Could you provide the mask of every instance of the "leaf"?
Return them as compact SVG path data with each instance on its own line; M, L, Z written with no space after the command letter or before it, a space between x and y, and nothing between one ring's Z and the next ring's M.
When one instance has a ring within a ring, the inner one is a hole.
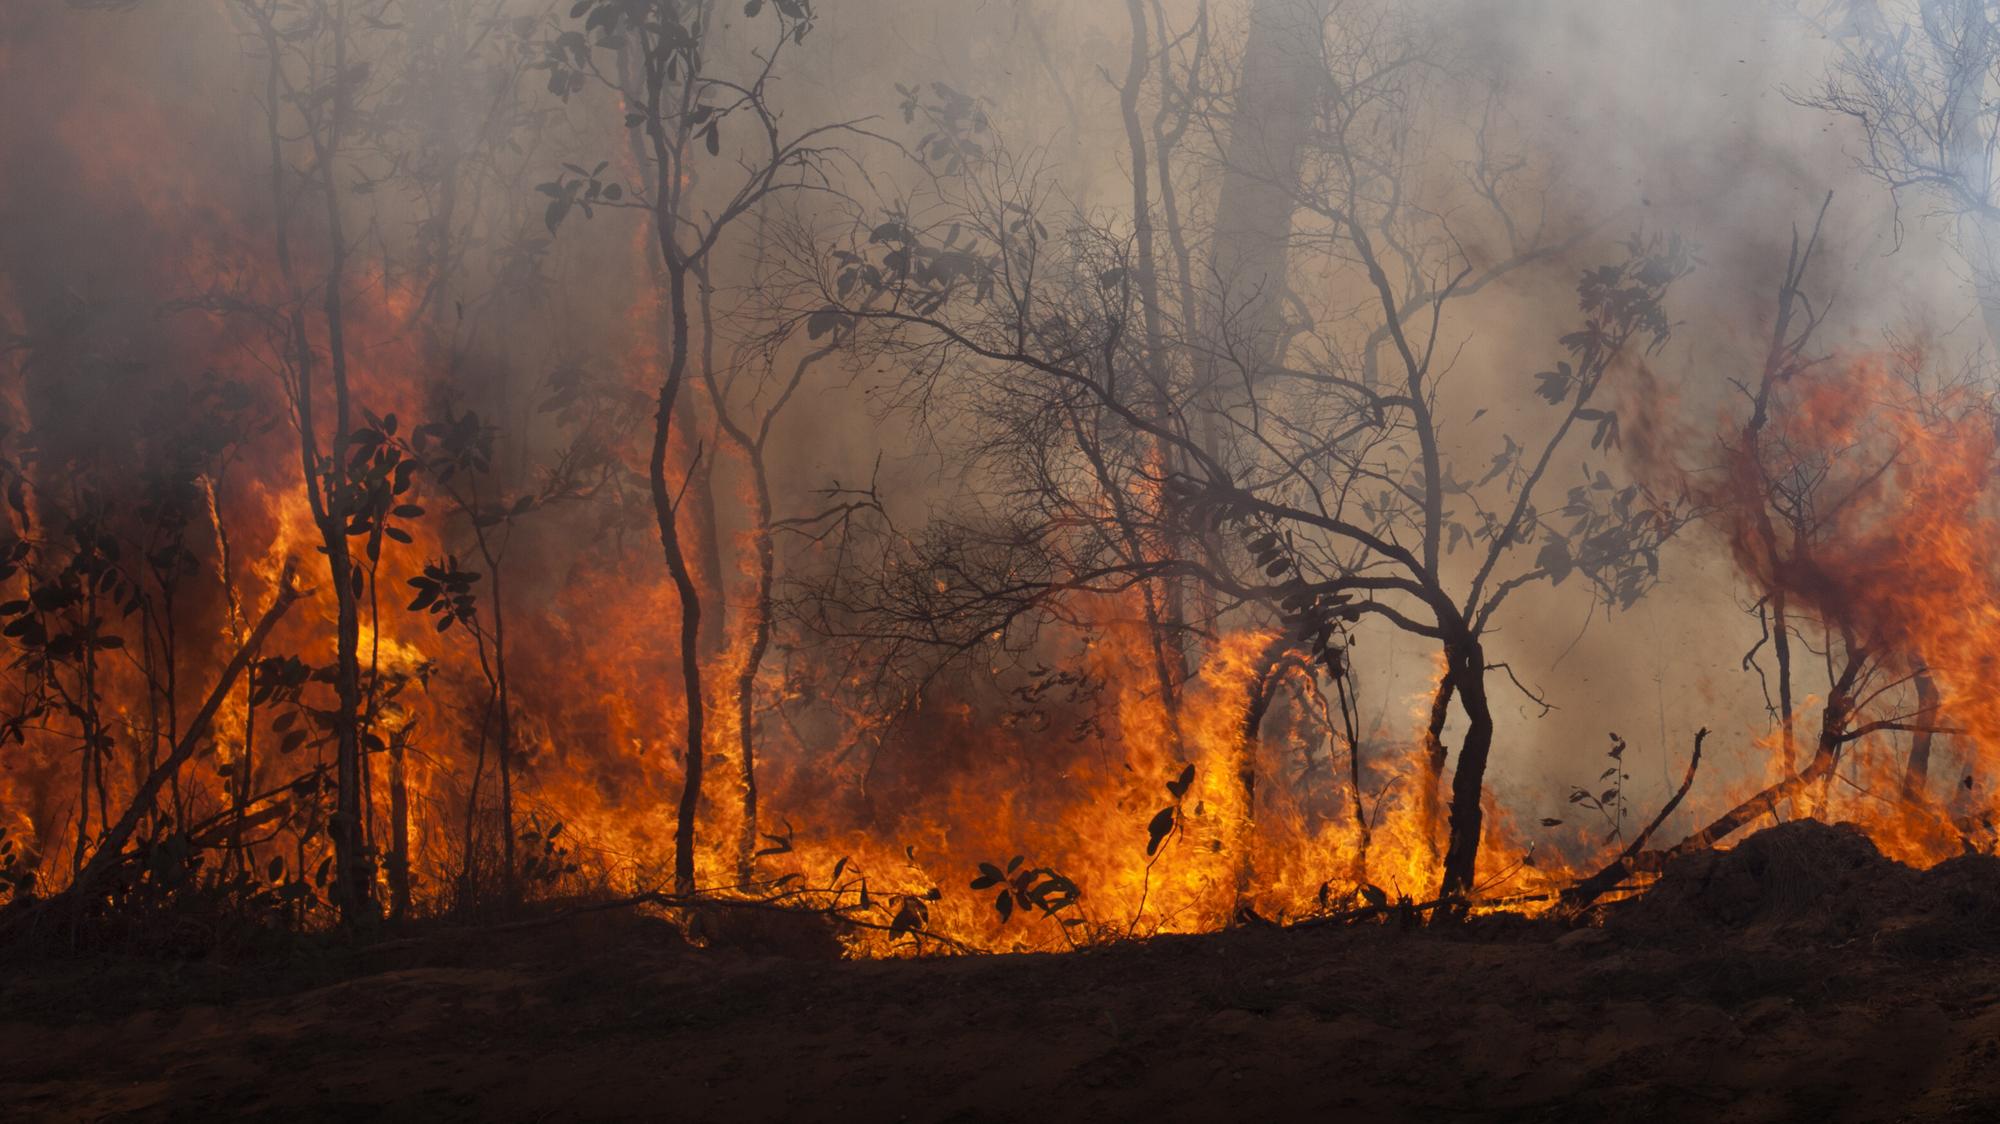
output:
M1545 817L1540 820L1542 826L1547 827L1553 827L1561 825L1564 821L1558 818Z
M1148 825L1148 842L1145 853L1150 857L1156 853L1167 836L1174 828L1176 819L1176 808L1171 805L1160 810L1151 820Z
M907 933L916 933L923 929L928 919L928 910L921 899L914 897L907 897L902 900L901 907L891 924L890 935L892 939Z
M1573 569L1574 564L1566 542L1560 538L1552 536L1537 555L1536 565L1548 571L1552 584L1560 585Z
M1010 919L1013 908L1013 901L1011 893L1008 889L1002 888L995 901L995 907L1003 923Z
M807 319L807 331L809 339L815 340L839 330L849 322L849 317L837 308L828 307L815 312Z
M1177 800L1185 797L1190 788L1195 775L1195 766L1190 762L1183 769L1176 780L1167 783L1166 788Z

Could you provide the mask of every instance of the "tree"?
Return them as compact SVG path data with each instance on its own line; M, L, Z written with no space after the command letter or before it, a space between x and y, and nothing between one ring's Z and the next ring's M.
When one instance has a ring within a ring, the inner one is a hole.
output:
M249 22L264 65L263 111L272 210L276 297L216 295L209 302L259 319L274 334L277 362L296 431L302 480L336 606L335 656L331 671L335 705L324 714L335 748L335 809L331 819L335 897L344 920L353 925L374 917L375 870L369 838L365 752L378 738L369 730L375 702L372 682L364 684L359 642L362 602L373 602L374 580L384 541L409 543L412 536L396 524L424 513L407 499L417 467L392 442L398 425L394 414L373 415L358 404L350 370L348 301L350 245L346 224L347 183L340 169L357 131L358 107L370 93L374 61L362 57L356 42L393 27L377 3L313 0L300 6L275 0L237 0L237 8ZM307 203L319 204L315 217L300 210ZM319 385L323 355L327 386Z
M454 554L432 562L407 582L415 592L406 609L426 614L440 633L456 629L473 639L478 668L487 688L472 778L468 786L461 901L476 899L476 831L489 730L494 734L500 795L499 810L503 891L511 902L519 893L516 857L515 754L504 575L508 552L517 528L532 514L566 503L587 500L618 471L588 416L571 445L558 451L531 490L512 495L496 486L494 463L499 431L470 409L460 412L446 403L440 417L417 426L404 446L405 454L422 465L426 474L465 525L484 573L463 567ZM548 401L560 408L575 401L582 391L567 382L559 382ZM488 593L482 598L477 591L483 577Z
M1603 393L1610 378L1664 344L1672 328L1662 301L1697 258L1679 238L1633 235L1617 261L1585 271L1576 291L1583 322L1557 342L1562 358L1520 388L1554 410L1532 445L1507 438L1476 477L1460 470L1453 453L1478 415L1461 421L1441 400L1451 362L1444 315L1457 302L1569 247L1511 215L1509 178L1484 160L1471 170L1504 251L1475 257L1466 233L1422 200L1425 166L1400 140L1418 131L1424 61L1415 37L1389 19L1329 28L1314 81L1313 130L1289 186L1294 242L1341 269L1340 304L1316 313L1299 302L1282 334L1252 341L1231 318L1167 325L1148 296L1144 217L1114 226L1057 206L1058 188L992 138L955 90L919 104L933 132L920 147L924 188L884 215L865 216L820 272L823 311L911 372L904 401L953 425L977 418L979 456L1012 488L991 515L944 521L872 586L834 599L844 611L865 604L885 631L905 640L964 646L1084 593L1114 592L1170 577L1193 581L1289 635L1330 676L1345 674L1345 629L1366 616L1436 642L1446 665L1434 708L1431 783L1443 773L1443 714L1455 698L1468 721L1452 791L1440 897L1461 904L1473 889L1492 725L1484 641L1497 612L1517 590L1579 576L1608 607L1628 606L1656 580L1659 546L1686 521L1684 504L1588 470L1558 506L1543 499L1557 456L1581 442L1600 455L1618 447L1619 421ZM1187 238L1213 260L1220 224ZM1243 296L1210 292L1209 308L1243 308ZM1446 559L1470 547L1470 577Z
M827 167L840 154L827 143L851 124L820 125L786 138L771 100L771 85L787 46L802 43L813 27L814 11L808 0L772 0L766 49L732 71L718 40L714 3L703 0L579 0L570 11L583 29L561 32L547 47L552 87L575 93L593 78L626 97L625 128L643 133L649 159L645 185L631 187L602 178L609 162L587 171L575 165L540 189L549 197L548 224L553 231L576 208L589 216L596 207L646 211L666 286L664 313L670 333L666 366L659 388L649 471L651 497L663 554L680 601L680 662L685 711L683 787L676 814L675 873L677 893L695 891L695 830L703 783L707 704L701 662L702 602L680 523L680 490L670 481L668 463L693 347L692 287L733 225L775 194L833 190ZM697 194L704 167L719 167L725 125L732 137L746 134L736 179L707 195ZM625 54L637 80L629 90L598 66L598 54ZM750 20L763 15L764 3L754 1L743 9Z
M1854 156L1858 167L1887 186L1899 210L1906 201L1923 200L1949 221L1951 237L1969 269L1989 341L2000 347L2000 205L1992 153L2000 128L2000 103L1989 94L2000 75L2000 10L1986 0L1804 0L1799 7L1806 22L1834 43L1837 53L1825 80L1817 87L1790 95L1797 103L1849 118L1860 128L1864 144Z
M1675 857L1710 847L1788 805L1799 815L1831 816L1836 802L1831 782L1857 750L1884 736L1912 734L1902 768L1890 780L1895 794L1870 793L1867 773L1848 778L1873 799L1901 799L1907 817L1898 834L1946 850L1976 847L1966 825L1953 824L1925 792L1932 736L1988 726L1978 668L1990 657L1979 631L1941 623L1987 596L1991 575L1954 557L1967 538L1988 534L1983 512L1994 462L1992 394L1966 373L1941 379L1925 371L1923 355L1906 348L1879 359L1813 354L1813 339L1828 312L1806 287L1830 196L1808 233L1795 232L1776 295L1769 341L1756 377L1734 382L1747 407L1740 425L1717 438L1718 479L1697 488L1753 587L1762 635L1742 661L1758 675L1779 734L1777 780L1713 817L1672 847L1648 850L1644 845L1688 792L1706 731L1697 737L1688 779L1651 825L1606 866L1564 893L1569 904L1581 907L1638 872L1657 872ZM1801 680L1823 700L1809 752L1801 755L1796 731ZM1761 653L1769 647L1773 665L1767 674Z

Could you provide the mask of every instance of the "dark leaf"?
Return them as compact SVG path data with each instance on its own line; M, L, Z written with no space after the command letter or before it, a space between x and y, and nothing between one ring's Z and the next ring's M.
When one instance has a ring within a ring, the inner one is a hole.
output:
M1155 854L1168 834L1173 830L1176 820L1176 808L1171 805L1158 811L1148 824L1148 841L1145 853L1150 857Z

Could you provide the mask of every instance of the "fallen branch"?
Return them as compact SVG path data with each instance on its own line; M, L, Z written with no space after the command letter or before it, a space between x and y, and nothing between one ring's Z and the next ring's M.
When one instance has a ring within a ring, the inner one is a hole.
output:
M1563 891L1560 899L1570 908L1581 908L1622 883L1636 871L1642 869L1657 869L1650 860L1641 857L1659 853L1643 851L1645 844L1681 804L1690 790L1701 759L1703 744L1710 731L1704 726L1695 734L1693 750L1686 774L1680 786L1645 829L1635 837L1613 862L1592 876Z
M1703 744L1710 731L1704 726L1696 731L1692 753L1687 772L1681 785L1672 798L1668 800L1654 819L1630 844L1622 857L1629 859L1640 852L1644 844L1664 823L1684 800L1691 788L1701 759Z

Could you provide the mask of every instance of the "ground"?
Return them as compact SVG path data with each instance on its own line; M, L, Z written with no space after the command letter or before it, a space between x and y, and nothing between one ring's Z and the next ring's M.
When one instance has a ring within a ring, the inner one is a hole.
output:
M0 1100L17 1119L735 1119L1011 1120L1260 1119L1312 1112L1356 1119L1635 1120L2000 1120L2000 956L1985 939L1938 941L1934 915L1901 913L1861 935L1806 896L1719 929L1699 919L1665 932L1642 910L1595 928L1491 919L1450 935L1388 926L1241 930L1061 955L844 963L686 946L664 921L612 912L502 933L439 935L370 952L334 951L236 965L68 958L17 967L0 986ZM1731 872L1710 867L1699 884L1721 893ZM1673 908L1683 919L1701 904L1683 897Z

